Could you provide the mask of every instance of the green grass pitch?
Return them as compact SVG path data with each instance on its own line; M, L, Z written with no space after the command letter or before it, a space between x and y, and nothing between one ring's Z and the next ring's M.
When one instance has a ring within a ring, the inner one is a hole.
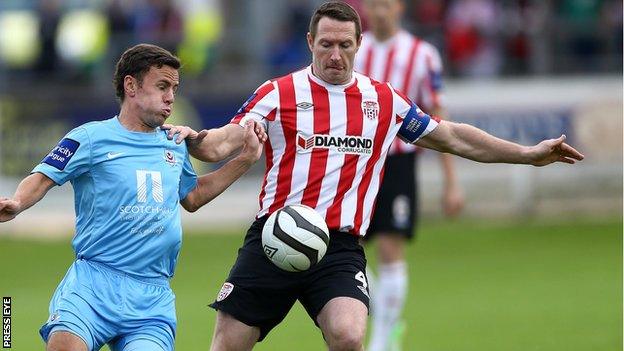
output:
M479 350L611 351L622 349L622 222L619 218L610 221L584 220L556 223L541 221L517 221L510 223L466 220L451 222L424 223L420 228L417 241L408 248L410 287L404 318L408 324L404 350L448 351ZM47 242L1 238L0 234L0 295L12 297L12 334L13 350L43 350L44 346L38 335L38 328L47 317L47 307L51 294L73 259L69 239ZM189 235L185 236L176 276L172 283L177 299L178 327L177 350L208 350L216 313L206 306L216 295L232 263L243 238L241 230L239 235ZM286 319L254 350L324 350L322 336L298 303ZM372 251L368 248L369 263L374 261Z

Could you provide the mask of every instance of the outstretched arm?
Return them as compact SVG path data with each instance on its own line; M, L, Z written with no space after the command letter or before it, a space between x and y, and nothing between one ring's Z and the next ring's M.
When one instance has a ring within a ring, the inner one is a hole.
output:
M205 162L216 162L221 161L230 156L242 147L245 139L245 129L241 126L237 124L228 124L222 127L202 131L198 132L187 126L176 126L165 124L160 128L168 130L168 138L173 139L177 134L176 143L180 143L186 139L190 155ZM262 144L267 138L263 125L258 122L253 121L253 130Z
M15 218L18 214L34 205L44 197L48 190L54 186L55 182L41 173L33 173L27 177L21 182L12 198L0 197L0 222L6 222Z
M574 164L576 160L581 160L585 157L576 150L564 142L565 134L556 139L545 140L534 146L524 146L495 137L475 127L465 124L441 121L439 125L431 132L416 142L417 145L439 151L452 153L465 158L480 162L491 163L503 163L530 164L536 166L542 166L557 162Z
M254 123L248 122L244 129L234 125L243 131L241 138L240 137L243 146L240 154L217 170L203 176L199 177L197 187L186 196L181 202L182 206L190 212L194 212L220 194L245 173L259 158L262 152L262 145L258 137L254 131Z

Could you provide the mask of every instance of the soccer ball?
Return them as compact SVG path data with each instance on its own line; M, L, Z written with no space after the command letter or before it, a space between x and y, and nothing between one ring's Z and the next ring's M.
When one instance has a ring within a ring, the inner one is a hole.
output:
M264 225L262 233L262 243L265 254L277 267L290 272L300 272L308 269L319 262L325 254L329 243L329 230L323 218L313 209L304 205L289 205L271 214Z

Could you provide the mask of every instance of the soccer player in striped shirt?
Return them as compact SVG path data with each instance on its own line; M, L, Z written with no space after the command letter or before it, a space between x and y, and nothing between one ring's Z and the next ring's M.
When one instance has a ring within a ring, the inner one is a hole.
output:
M360 18L353 8L341 1L331 1L321 5L312 16L307 41L312 54L312 64L301 70L262 84L243 105L229 125L200 134L187 127L172 127L170 133L186 137L191 154L203 160L222 160L241 146L242 125L251 119L263 125L268 135L266 146L266 171L259 199L260 209L246 236L235 263L213 306L218 311L211 350L250 350L281 322L298 299L321 331L330 350L362 350L366 329L369 299L365 271L366 261L358 237L365 235L383 173L383 165L389 149L397 133L405 140L435 150L452 153L481 162L500 162L545 165L556 161L572 163L584 157L564 142L564 136L527 147L496 138L474 127L439 120L426 114L389 84L376 81L353 71L354 58L361 42ZM313 208L324 217L330 230L331 240L325 257L308 271L293 273L281 270L265 257L261 243L261 230L269 214L289 204L303 204Z
M384 170L384 176L367 236L366 242L374 238L378 255L377 277L368 276L371 287L372 332L368 350L373 351L398 350L405 325L399 321L408 289L407 265L404 256L406 242L414 237L418 210L417 185L415 164L419 147L396 138L389 151ZM404 8L403 0L364 0L364 11L371 29L363 34L361 46L355 60L355 71L383 82L389 82L429 114L441 117L445 115L441 94L442 82L442 64L439 53L434 46L402 29L400 23ZM446 215L453 216L459 212L463 204L463 197L456 179L451 154L439 153L444 179L443 205Z

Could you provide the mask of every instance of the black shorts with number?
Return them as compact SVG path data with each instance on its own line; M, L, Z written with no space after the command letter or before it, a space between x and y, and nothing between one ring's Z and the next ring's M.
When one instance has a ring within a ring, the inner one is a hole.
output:
M398 154L388 156L385 166L384 176L377 199L375 208L367 234L364 238L369 239L373 238L376 234L385 233L399 234L409 239L413 239L417 216L417 210L416 206L417 200L416 168L416 152Z
M237 259L223 287L211 307L229 314L246 325L260 327L261 334L258 341L262 341L273 327L281 322L298 299L315 323L318 315L327 302L336 297L351 297L361 301L369 308L368 286L365 273L366 261L363 249L355 235L331 231L329 247L323 259L316 265L304 272L289 272L282 270L272 263L264 254L261 242L261 232L267 217L255 220L247 232L243 246L239 250Z

